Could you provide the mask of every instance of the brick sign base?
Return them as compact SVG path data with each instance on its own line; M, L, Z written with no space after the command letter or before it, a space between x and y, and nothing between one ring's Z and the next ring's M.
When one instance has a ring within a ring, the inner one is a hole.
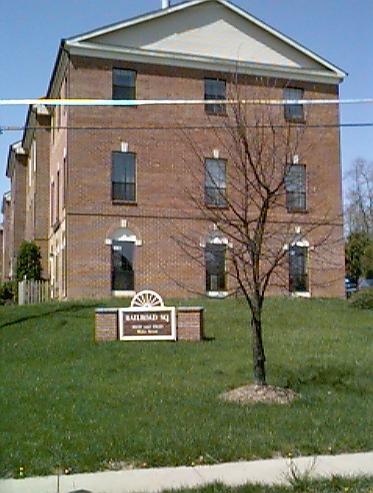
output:
M178 307L176 310L176 324L177 322L176 336L177 340L184 341L198 341L202 340L204 336L203 323L203 319L204 307ZM105 342L119 340L119 316L118 318L119 309L115 308L101 308L96 309L95 318L95 342Z

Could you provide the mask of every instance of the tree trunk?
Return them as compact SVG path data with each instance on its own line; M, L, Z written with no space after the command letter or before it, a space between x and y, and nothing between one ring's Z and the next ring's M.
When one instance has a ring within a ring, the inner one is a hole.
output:
M262 338L262 331L261 320L260 316L255 316L253 315L251 320L252 336L253 362L254 381L256 385L266 385L265 358L265 356Z

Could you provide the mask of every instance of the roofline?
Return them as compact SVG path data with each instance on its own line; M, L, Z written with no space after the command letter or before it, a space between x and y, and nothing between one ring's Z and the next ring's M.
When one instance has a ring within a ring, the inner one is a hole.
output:
M298 81L332 84L338 84L344 79L334 72L328 71L290 67L285 67L266 64L258 64L256 63L203 56L191 55L180 53L154 51L128 47L122 47L120 48L106 45L98 45L91 43L79 43L79 44L67 46L71 54L84 57L91 57L126 61L147 64L151 63L153 64L177 67L177 66L200 70L227 73L238 73L247 75L260 76Z
M11 191L8 191L4 193L2 199L1 213L4 214L5 206L6 202L8 202L8 204L11 200Z
M340 68L332 64L328 61L289 37L260 20L234 4L227 0L188 0L188 1L172 6L166 9L161 9L123 21L105 26L101 28L87 32L77 36L71 37L66 40L67 45L75 44L100 35L106 34L113 31L145 22L191 7L208 2L213 1L217 2L253 23L270 34L296 49L323 66L334 72L342 79L347 76L347 72Z
M6 174L7 177L10 178L12 177L14 164L14 159L17 154L25 155L26 154L22 146L22 141L16 141L16 142L10 145L9 148L7 161Z

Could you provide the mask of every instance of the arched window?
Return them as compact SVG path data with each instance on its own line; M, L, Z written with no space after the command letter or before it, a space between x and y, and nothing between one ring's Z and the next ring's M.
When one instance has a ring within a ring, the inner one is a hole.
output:
M135 287L135 278L134 267L135 249L138 242L135 234L126 228L120 228L113 233L111 240L111 284L113 292L117 292L134 291Z
M291 244L289 248L289 291L293 293L309 293L309 276L308 271L309 243L305 240L300 240Z
M206 293L223 293L227 291L226 280L226 253L228 241L221 232L216 231L207 237L205 245L205 258L206 280Z

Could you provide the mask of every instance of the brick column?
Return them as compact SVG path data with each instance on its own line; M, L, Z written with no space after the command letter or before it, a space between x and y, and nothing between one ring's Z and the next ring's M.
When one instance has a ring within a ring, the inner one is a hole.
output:
M116 340L118 339L118 309L114 308L100 308L96 309L95 316L95 342L104 342Z
M204 335L203 331L204 311L204 307L177 307L177 340L192 341L199 341L203 339Z

